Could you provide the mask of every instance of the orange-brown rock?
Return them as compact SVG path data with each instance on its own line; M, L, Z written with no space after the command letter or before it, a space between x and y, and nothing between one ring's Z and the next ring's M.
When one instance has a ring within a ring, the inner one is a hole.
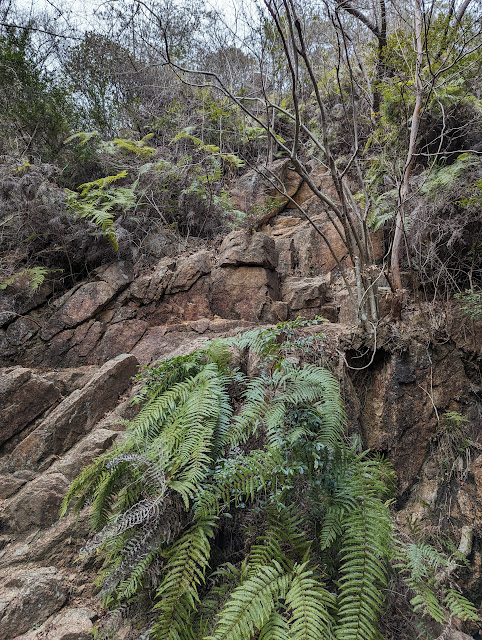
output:
M291 311L300 311L304 309L315 308L319 310L325 301L330 282L330 275L326 276L320 276L309 278L290 277L285 280L282 286L282 296Z
M41 330L40 335L43 340L49 340L61 331L75 327L94 316L98 312L115 296L116 290L111 285L103 281L98 282L91 282L81 286L69 297L61 307L49 320L46 326Z
M173 294L184 291L188 291L197 281L200 277L211 272L213 259L211 251L203 250L181 259L177 264L173 275L168 284L166 293Z
M272 236L280 253L285 249L281 241L292 240L293 260L296 266L294 272L301 276L310 276L330 272L337 268L336 261L323 238L310 223L297 217L289 217L297 221L297 225L287 224L287 216L281 216L274 223L269 232ZM320 211L321 207L318 198L315 196L304 205L315 225L323 232L339 262L344 263L348 258L348 253L344 241L330 221L327 214Z
M211 275L210 296L212 313L223 318L236 318L252 321L278 322L277 318L272 308L272 302L280 299L279 279L276 272L259 267L245 267L231 268L227 267L214 269Z
M113 358L122 353L130 353L134 347L142 337L148 328L148 323L142 320L134 319L123 321L110 325L96 348L92 359L96 362L104 362Z
M286 159L278 159L268 166L268 171L260 167L258 171L252 170L247 172L237 180L235 185L229 190L235 209L248 213L254 213L256 217L256 223L258 227L264 224L282 210L289 200L277 191L263 176L263 172L276 184L284 185L287 194L292 197L297 191L302 181L298 174L290 168L290 161Z
M277 269L278 257L274 240L266 234L258 232L252 234L245 230L233 231L224 238L219 251L220 254L216 264L220 267L235 266L258 266L273 270Z
M328 168L321 165L317 164L310 173L310 177L316 187L323 193L336 203L338 202L338 198L336 190ZM308 200L315 195L306 182L303 182L301 186L293 198L297 204L302 205ZM290 202L287 206L288 209L295 208Z

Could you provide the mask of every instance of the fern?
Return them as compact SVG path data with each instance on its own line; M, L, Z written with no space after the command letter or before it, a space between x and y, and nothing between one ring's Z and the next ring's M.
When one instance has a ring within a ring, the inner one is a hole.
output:
M273 611L261 629L259 636L259 640L291 640L289 625L283 616L276 611Z
M306 565L295 565L293 572L293 578L288 592L286 596L286 605L292 614L289 621L290 629L290 639L295 640L323 640L332 636L332 615L329 609L335 609L335 597L324 588L322 583Z
M82 184L78 188L79 193L67 189L67 206L69 211L80 218L90 220L111 243L116 250L119 248L114 228L115 210L128 210L135 206L137 201L133 187L111 187L116 182L128 176L127 171L123 171L115 175L107 176L91 182Z
M292 577L279 562L273 561L271 565L262 567L257 573L240 584L233 592L221 612L213 634L209 636L209 640L238 640L242 638L251 638L255 631L259 631L266 623L272 614L279 599L284 599L288 592Z
M152 637L158 640L177 640L181 638L191 611L195 609L199 600L198 588L204 581L205 571L208 564L211 549L209 539L214 535L215 521L211 519L201 520L195 522L173 546L169 554L163 580L157 590L156 595L159 601L154 608L158 613L158 619L152 630Z
M31 291L34 292L39 288L49 274L56 271L60 271L57 269L51 269L43 267L35 267L31 268L23 269L7 279L0 282L0 290L4 290L19 280L25 277L28 281L28 285Z
M453 589L448 589L444 601L451 615L463 620L468 620L474 622L480 622L480 617L477 612L477 608L459 592Z
M449 561L427 543L395 540L387 500L393 475L387 462L346 444L343 428L345 418L337 381L329 371L313 365L295 366L282 357L300 343L296 332L302 320L266 331L247 332L236 340L216 341L200 351L147 368L137 377L145 384L135 400L141 409L127 426L125 440L113 450L99 457L74 480L61 509L90 507L94 534L82 552L100 552L105 562L99 579L106 604L113 607L155 601L153 609L145 613L152 640L271 640L315 640L320 639L367 640L378 637L378 617L384 604L390 560L409 588L414 610L444 622L451 614L474 621L475 609L460 593L437 583L436 572ZM245 352L253 347L261 358L260 375L250 379L231 363L232 352Z
M478 163L476 157L466 153L459 155L455 162L448 166L440 166L435 169L427 177L421 188L422 193L426 195L433 196L440 190L444 191L448 191L462 174Z

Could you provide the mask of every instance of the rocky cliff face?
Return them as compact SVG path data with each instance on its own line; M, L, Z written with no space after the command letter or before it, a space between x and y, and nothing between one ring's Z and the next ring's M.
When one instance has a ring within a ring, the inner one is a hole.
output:
M481 432L477 359L480 349L476 329L455 312L438 324L438 334L430 333L422 308L413 307L400 324L381 323L375 336L364 336L353 326L354 316L334 259L313 227L293 210L278 208L263 220L262 232L233 231L217 249L207 248L162 260L149 270L135 277L129 265L118 262L99 269L88 279L57 298L45 285L32 297L13 289L0 302L0 541L0 637L9 640L87 640L93 625L102 612L91 583L96 569L92 562L73 565L87 533L86 514L58 521L58 508L68 485L86 464L123 434L122 419L132 416L131 398L136 367L193 350L213 337L233 335L249 327L301 317L326 316L323 357L338 373L347 402L351 431L361 433L366 446L389 455L397 471L399 486L399 521L415 515L430 527L440 504L450 499L450 507L438 525L449 533L469 523L476 535L471 557L482 567L482 546L476 534L482 529L482 458L479 454ZM435 462L434 452L441 453L443 414L452 411L467 416L467 441L448 456L445 469ZM346 260L343 244L314 200L311 217L332 239L338 261ZM310 202L311 193L298 183L289 186L295 197ZM482 577L475 571L469 585L475 595L482 591ZM374 251L380 259L384 253L381 243Z

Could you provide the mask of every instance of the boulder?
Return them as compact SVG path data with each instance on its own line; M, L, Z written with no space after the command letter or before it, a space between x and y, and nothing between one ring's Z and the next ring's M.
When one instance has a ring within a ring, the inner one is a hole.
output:
M0 512L0 520L3 530L19 533L25 532L34 527L46 528L57 521L61 502L69 486L69 482L66 477L59 473L48 473L39 476L26 485L12 498L3 505Z
M276 241L275 245L278 252L278 261L277 272L281 279L283 279L290 275L294 275L297 265L297 255L294 244L293 239L288 237L289 238L281 238Z
M104 332L105 327L102 323L96 320L88 320L74 329L64 330L53 337L48 346L40 355L40 364L52 366L65 367L76 367L88 361L88 357L97 346Z
M119 436L119 432L100 428L96 428L67 453L54 463L50 470L53 473L62 473L69 481L73 481L83 468L92 462L94 458L102 453L111 446L114 441Z
M25 635L19 636L13 640L92 640L93 636L93 627L92 620L96 620L97 616L93 610L86 608L65 608L57 614L48 619L40 628L35 628Z
M256 233L252 234L245 230L240 230L232 232L225 237L220 247L220 255L217 261L218 267L235 266L258 266L273 270L277 269L278 259L278 255L274 240L264 233Z
M290 168L290 161L286 159L279 159L270 164L267 169L261 168L249 171L239 178L229 192L234 204L234 208L243 212L255 214L257 227L264 224L284 208L289 199L277 191L269 181L278 182L283 185L288 195L293 196L297 191L302 181L298 174Z
M15 476L8 474L0 475L0 501L8 498L14 494L25 484L26 480L21 478L13 477Z
M35 321L28 317L20 317L9 325L6 331L6 338L9 344L15 347L22 345L37 333L39 326Z
M49 340L62 330L74 328L93 317L115 296L117 292L115 288L106 282L101 281L99 282L91 282L81 286L72 294L49 320L44 328L40 331L40 337L44 340Z
M207 339L203 338L198 335L193 336L193 332L179 331L167 331L168 327L163 325L151 328L136 346L133 351L140 364L144 366L168 357L174 357L173 354L179 355L183 355L202 347Z
M176 260L167 256L161 260L155 267L152 273L146 274L135 279L129 289L129 297L144 304L148 304L161 298L164 294L176 268Z
M12 322L17 316L14 306L13 300L9 298L1 296L3 297L0 300L0 328L5 326Z
M277 220L269 231L276 243L277 247L281 251L280 241L287 239L292 239L297 271L300 276L309 276L332 272L337 267L337 263L325 240L311 224L298 217L293 218L297 221L297 225L287 225L285 221L287 217L282 216ZM348 258L348 252L343 240L338 233L326 213L322 211L322 204L315 195L305 203L304 207L315 225L320 229L328 241L338 261L342 263Z
M198 279L188 290L164 296L161 301L156 301L139 309L138 317L144 319L150 326L178 324L180 322L194 321L204 317L212 317L212 313L210 307L210 280L211 276L205 276Z
M53 567L44 567L13 572L9 569L0 580L0 637L8 640L28 631L33 627L42 623L61 608L67 599L68 595L68 584L65 578Z
M97 279L105 282L117 293L126 287L133 279L133 270L132 265L123 261L118 262L100 267L94 271L94 274Z
M33 420L59 399L60 392L57 386L51 382L35 374L29 369L19 367L0 371L0 445L19 432Z
M13 283L6 288L2 293L2 297L0 301L0 327L11 321L16 315L23 316L33 309L43 304L52 293L52 285L45 281L36 289L32 290L30 283L30 277L26 271L22 276L16 278Z
M13 471L20 469L38 470L44 463L48 464L51 456L60 455L68 450L84 435L88 432L105 413L114 407L120 394L124 392L137 370L137 359L132 355L123 354L104 364L83 388L75 391L54 409L46 419L13 450L8 462L8 468Z
M259 320L270 322L278 322L277 316L272 309L272 302L280 300L279 278L276 272L259 267L251 267L244 266L236 268L219 268L213 271L211 278L210 296L212 313L223 318L236 318L255 322Z
M200 277L209 273L212 268L213 257L211 252L207 250L202 250L198 252L180 259L177 265L174 273L167 287L166 294L173 294L184 291L188 291L197 281Z
M97 372L98 368L94 366L83 366L75 368L67 368L59 370L54 370L46 372L42 374L45 379L54 383L60 390L62 395L65 396L69 395L75 390L85 386L93 375Z
M129 353L139 341L147 330L148 326L147 322L141 320L131 319L113 324L108 328L95 350L94 359L96 361L104 362L123 353Z
M310 174L310 178L314 182L315 186L332 200L338 203L338 196L328 168L317 163L313 168ZM317 197L305 181L304 181L294 197L295 202L300 205L304 205L305 202L314 196ZM291 203L286 207L289 209L295 207Z
M312 308L320 308L324 303L326 299L326 295L330 285L330 276L317 276L319 277L307 278L291 277L286 279L282 286L282 295L283 301L287 303L291 311L295 311Z

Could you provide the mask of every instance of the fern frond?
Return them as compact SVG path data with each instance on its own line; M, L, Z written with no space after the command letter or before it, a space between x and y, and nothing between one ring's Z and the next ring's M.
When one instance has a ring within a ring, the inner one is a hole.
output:
M239 640L243 638L251 638L255 631L259 631L266 623L275 609L277 601L286 597L292 578L292 574L287 572L280 563L273 561L271 566L262 567L257 574L247 579L234 590L221 612L212 636L209 636L209 640Z
M219 515L222 509L229 506L232 502L236 505L242 502L251 501L260 493L264 491L268 482L272 480L274 471L281 463L281 459L276 451L254 450L248 455L240 455L235 458L220 461L211 478L211 482L200 492L194 505L194 513L199 517L207 517L211 515Z
M182 636L186 621L199 602L198 589L199 585L204 582L205 571L208 565L211 549L210 540L213 536L216 524L213 519L202 519L195 522L181 537L173 546L169 554L164 577L156 593L157 603L154 608L160 613L152 631L152 637L156 640L179 640Z
M416 595L409 601L415 612L419 612L423 615L427 615L434 619L437 623L444 624L447 618L445 609L444 608L439 601L434 591L429 584L421 580L417 581L407 577L405 581L411 590Z
M307 563L300 565L296 565L293 570L293 577L290 588L286 596L286 605L292 613L289 621L290 629L290 640L324 640L331 637L332 615L328 609L334 609L336 598L324 588L320 580L314 577L314 572L307 568Z
M119 584L116 590L116 601L121 603L125 600L129 600L143 587L147 571L149 567L158 554L158 549L152 551L140 559L128 577ZM109 604L108 600L105 603L107 607Z
M463 621L468 620L475 622L480 622L480 617L477 612L477 607L467 599L460 593L454 589L448 589L445 598L445 603L451 615L456 617Z
M259 640L291 640L290 629L288 624L284 617L280 613L273 611L261 629L259 636Z
M377 636L377 620L384 598L382 590L387 584L386 566L392 537L390 515L387 507L378 496L380 481L376 473L372 475L374 468L372 461L357 457L355 471L351 479L352 492L358 501L358 506L346 514L343 523L344 532L342 543L338 604L338 623L336 629L336 638L340 640L369 640Z

